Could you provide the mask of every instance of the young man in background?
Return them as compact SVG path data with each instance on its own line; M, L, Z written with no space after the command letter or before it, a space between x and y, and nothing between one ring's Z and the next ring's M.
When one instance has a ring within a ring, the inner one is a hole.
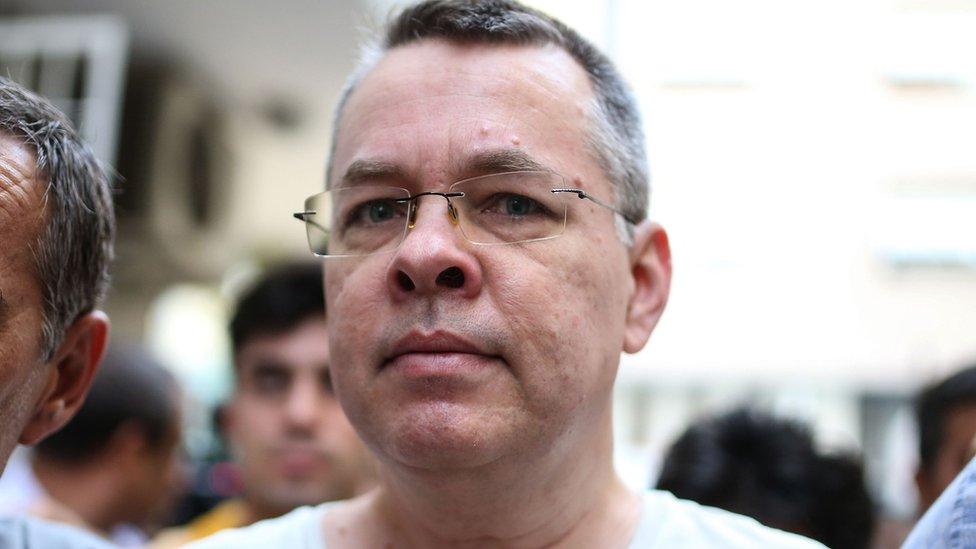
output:
M277 517L301 506L353 497L371 484L371 460L334 396L329 369L330 359L326 326L321 265L304 263L280 266L265 275L240 298L230 326L235 376L234 391L222 414L222 428L241 475L242 495L224 502L184 527L165 531L154 542L154 546L176 546L224 529L245 526L260 520Z

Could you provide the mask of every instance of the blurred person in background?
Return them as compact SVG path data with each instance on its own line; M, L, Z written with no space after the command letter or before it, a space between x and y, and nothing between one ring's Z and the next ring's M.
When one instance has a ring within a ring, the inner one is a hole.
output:
M34 444L67 423L82 404L103 355L108 337L108 317L97 308L107 288L115 225L109 180L88 147L80 140L67 118L46 100L6 78L0 77L0 471L17 443ZM0 547L95 547L98 539L77 530L18 517L0 520Z
M916 400L916 415L919 432L919 466L915 477L919 495L919 510L922 515L903 545L903 549L933 549L963 547L976 547L976 441L976 366L970 366L922 390Z
M39 443L23 468L11 468L0 485L0 512L7 514L24 513L86 528L123 546L140 546L148 539L143 532L150 531L165 517L182 485L180 460L181 421L179 392L175 378L140 349L133 347L111 348L93 383L87 399L75 417L63 428Z
M233 395L222 411L220 423L238 465L244 487L240 498L228 500L184 527L164 531L154 541L155 547L176 546L226 528L245 526L263 519L276 517L301 506L352 497L372 484L369 456L335 398L329 371L329 352L321 265L301 263L278 266L241 297L230 325L234 362L235 383Z
M912 530L902 546L902 549L951 549L976 547L976 459L972 459L928 509Z
M976 547L976 459L972 459L932 504L914 527L903 544L902 549L950 549Z
M916 400L916 416L919 433L919 463L915 478L919 496L919 514L924 513L957 476L976 453L976 365L964 369L939 382L932 384L921 391Z
M798 422L780 419L749 409L740 409L698 422L688 428L668 450L656 488L671 492L677 497L752 517L767 526L807 536L835 549L864 549L870 546L875 520L873 505L867 492L861 462L854 457L821 454L816 451L809 430Z

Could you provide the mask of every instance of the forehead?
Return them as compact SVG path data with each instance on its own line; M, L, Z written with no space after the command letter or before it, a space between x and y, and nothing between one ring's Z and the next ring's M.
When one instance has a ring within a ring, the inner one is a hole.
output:
M23 141L0 130L0 343L9 345L10 341L3 341L4 334L10 326L9 321L21 314L31 318L27 325L39 325L41 304L40 282L37 277L32 254L32 243L37 234L44 215L42 185L36 183L34 175L34 156ZM0 359L4 351L11 350L0 348Z
M257 335L248 340L242 345L237 354L237 361L241 367L248 368L262 364L291 369L314 368L322 368L328 361L328 346L326 322L324 318L310 318L287 332L276 334Z
M0 269L23 269L24 265L20 262L21 256L29 255L29 244L37 233L41 220L44 216L43 201L43 186L36 182L34 156L23 141L0 130Z
M35 157L23 140L15 137L0 129L0 223L25 222L23 216L33 212L39 206L38 199L42 193L41 185L36 184L34 169L35 165Z
M969 447L973 443L973 439L976 434L976 403L965 403L954 406L950 409L947 415L944 428L947 434L947 442L952 442Z
M545 163L558 164L578 154L585 141L586 114L593 95L587 74L569 54L555 46L456 44L438 40L425 40L390 50L362 80L349 99L339 122L333 176L334 183L352 161L366 159L393 162L414 177L447 177L463 175L465 157L492 149L517 147Z

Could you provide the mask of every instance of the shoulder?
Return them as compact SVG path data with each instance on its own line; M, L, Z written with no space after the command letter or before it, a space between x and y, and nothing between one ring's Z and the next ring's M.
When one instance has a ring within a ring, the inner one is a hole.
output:
M209 537L188 545L189 549L247 548L286 547L301 549L324 549L325 545L321 530L322 518L337 502L331 502L312 507L308 506L296 509L278 518L261 521L246 527L223 530Z
M913 529L903 545L904 549L945 547L950 546L972 546L976 541L976 459L973 459L926 512Z
M90 533L71 526L46 521L28 517L12 517L0 519L0 547L14 549L106 549L114 546L110 543Z
M691 546L712 547L772 547L796 549L823 549L822 544L806 538L764 526L753 519L715 508L703 506L694 502L678 499L668 492L652 490L644 493L642 517L631 545L632 548Z
M160 549L172 547L179 547L196 540L205 538L225 529L238 528L245 524L246 511L243 503L235 498L222 502L212 509L194 519L186 525L164 529L155 536L150 544L151 549Z

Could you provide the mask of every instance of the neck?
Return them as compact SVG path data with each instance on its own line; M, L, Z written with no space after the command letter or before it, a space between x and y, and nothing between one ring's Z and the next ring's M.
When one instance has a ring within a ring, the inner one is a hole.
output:
M605 424L588 440L556 445L539 453L530 452L471 470L417 470L394 465L382 468L381 483L372 500L375 511L390 528L389 533L415 547L492 547L625 546L639 518L640 497L627 490L612 468L612 438L609 416Z
M103 535L107 534L117 522L114 518L115 503L111 497L116 491L113 485L113 480L109 475L101 474L98 470L84 465L68 466L39 457L35 457L32 464L34 474L45 492L51 499L65 507L83 520L86 526Z

